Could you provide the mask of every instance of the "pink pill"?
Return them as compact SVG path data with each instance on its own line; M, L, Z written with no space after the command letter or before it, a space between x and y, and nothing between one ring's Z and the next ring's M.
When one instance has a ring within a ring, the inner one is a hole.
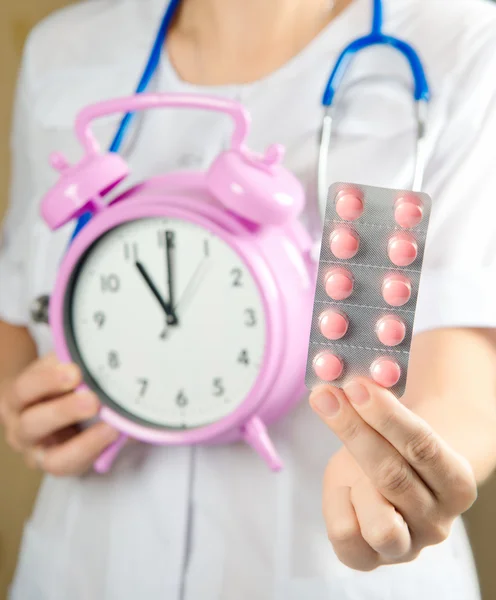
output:
M390 260L397 266L407 266L411 264L416 260L418 252L418 247L415 238L410 234L406 232L397 232L389 240L387 249Z
M363 214L364 208L361 192L352 188L347 188L339 192L336 199L336 213L344 220L349 221L353 221L359 218Z
M411 283L408 278L400 274L392 274L385 277L382 286L382 294L384 299L389 305L397 307L401 306L407 303L411 296Z
M396 222L402 227L407 228L412 228L419 224L423 217L423 204L421 200L413 194L408 194L397 199L394 205L394 213Z
M334 256L339 259L349 259L355 256L359 248L359 238L357 233L345 226L337 226L332 232L330 236L330 249Z
M337 340L342 338L347 333L349 322L347 316L339 311L329 309L320 315L319 320L319 324L320 330L323 336L330 340Z
M314 358L313 363L314 372L321 381L331 382L339 378L343 370L343 364L341 359L337 356L329 352L321 352Z
M405 323L398 317L394 315L389 315L382 318L377 322L375 330L378 338L381 343L387 346L397 346L405 339L406 331Z
M332 299L337 301L347 299L352 294L354 285L354 279L352 273L343 268L337 267L328 271L325 277L325 289L328 296Z
M384 357L378 359L373 362L370 368L371 376L376 383L386 388L392 387L398 383L401 375L401 370L397 362L393 359Z

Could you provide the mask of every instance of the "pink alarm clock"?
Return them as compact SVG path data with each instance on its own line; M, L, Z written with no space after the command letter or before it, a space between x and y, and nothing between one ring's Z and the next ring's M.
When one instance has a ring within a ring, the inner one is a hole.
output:
M128 437L154 444L187 445L202 443L226 443L243 439L276 471L282 465L265 427L282 416L304 395L304 381L315 281L315 267L310 259L311 239L297 220L305 200L299 181L281 165L283 150L279 145L270 146L263 157L248 150L244 144L250 117L238 103L215 98L192 95L143 94L89 106L77 116L75 131L86 153L80 162L70 166L60 154L52 155L52 165L62 173L58 182L42 200L42 216L52 230L91 210L93 218L75 238L62 262L50 302L49 319L58 356L62 361L73 361L81 367L86 385L97 393L102 403L100 418L120 430L123 435L95 462L96 471L105 472ZM162 107L199 108L227 113L235 123L230 149L220 154L206 172L185 172L156 177L125 191L108 203L102 199L129 174L128 164L116 153L102 153L89 127L92 120L106 115Z

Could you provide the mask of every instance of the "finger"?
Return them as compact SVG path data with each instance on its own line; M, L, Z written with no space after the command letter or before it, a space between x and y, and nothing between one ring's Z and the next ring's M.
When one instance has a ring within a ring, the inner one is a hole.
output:
M18 378L14 386L14 393L11 401L11 405L15 410L19 411L33 403L42 399L59 395L74 390L81 382L81 373L79 369L75 364L69 363L60 363L52 354L30 365Z
M20 443L24 446L34 445L54 433L69 426L94 417L98 412L100 404L96 395L89 391L80 391L36 404L29 407L20 414L18 432Z
M77 434L73 437L63 444L46 448L44 459L44 470L56 476L77 475L83 474L90 470L94 462L98 457L109 445L117 440L119 436L119 432L104 422L100 422Z
M82 427L78 424L74 424L76 425L71 425L63 429L59 430L45 438L42 442L43 447L46 448L63 444L67 441L82 432Z
M314 391L310 398L311 405L323 420L342 441L364 472L383 496L398 509L411 528L420 531L425 531L433 517L436 508L436 500L429 489L401 455L390 443L362 419L347 399L343 391L329 386L322 386Z
M9 422L13 412L10 406L10 404L7 400L4 389L0 395L0 425L6 426L8 422Z
M324 493L323 511L329 540L341 562L351 568L362 571L369 571L374 569L380 564L378 555L363 538L360 530L360 526L351 501L350 495L351 487L327 487Z
M382 557L384 564L396 562L407 557L411 550L412 542L408 527L404 519L388 501L380 494L367 477L363 477L351 488L351 501L355 511L362 535L367 544Z
M344 390L347 396L362 419L393 445L418 474L442 504L445 513L454 516L466 511L476 499L477 488L473 471L465 459L461 457L422 419L397 400L389 391L365 379L360 378L349 383Z
M24 450L24 459L28 466L34 469L44 470L44 459L47 448L57 446L62 444L79 434L82 431L78 425L71 425L50 435L38 444L29 447Z

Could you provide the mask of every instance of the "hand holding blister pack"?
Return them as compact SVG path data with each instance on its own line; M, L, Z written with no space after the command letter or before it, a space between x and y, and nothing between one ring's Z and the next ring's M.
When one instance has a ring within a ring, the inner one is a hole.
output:
M340 387L356 375L369 377L398 396L404 394L421 271L431 207L431 199L424 193L341 183L330 186L325 217L313 312L306 376L307 387L311 388L328 382Z

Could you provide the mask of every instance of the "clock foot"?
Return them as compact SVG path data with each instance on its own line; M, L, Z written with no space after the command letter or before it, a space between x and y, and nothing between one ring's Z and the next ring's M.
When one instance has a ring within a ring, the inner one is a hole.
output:
M262 458L268 465L271 470L276 471L280 471L282 468L282 462L268 434L267 428L260 418L254 416L245 426L243 429L243 437L246 443L252 447Z
M102 452L102 453L94 463L94 470L98 473L102 474L107 473L110 469L115 459L127 441L129 437L122 433L117 440Z

